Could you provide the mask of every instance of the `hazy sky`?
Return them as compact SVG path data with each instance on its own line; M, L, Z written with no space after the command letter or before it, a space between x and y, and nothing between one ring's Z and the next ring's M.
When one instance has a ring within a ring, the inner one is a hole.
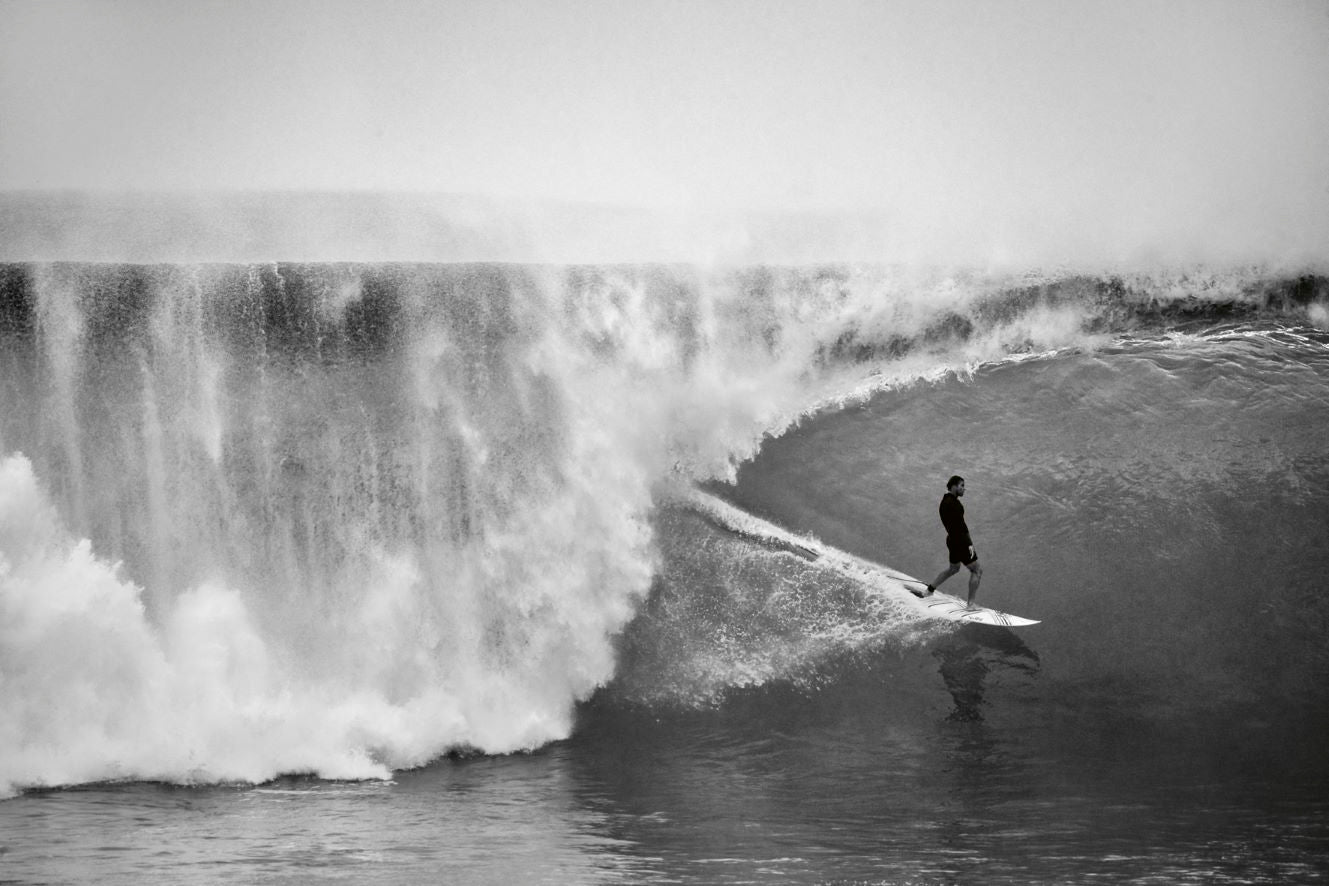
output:
M487 2L223 2L124 0L80 3L0 1L0 188L420 190L581 200L676 208L880 209L918 230L981 231L995 243L1054 237L1071 228L1142 242L1172 236L1295 240L1305 251L1329 244L1329 0L878 2L668 2L664 0Z

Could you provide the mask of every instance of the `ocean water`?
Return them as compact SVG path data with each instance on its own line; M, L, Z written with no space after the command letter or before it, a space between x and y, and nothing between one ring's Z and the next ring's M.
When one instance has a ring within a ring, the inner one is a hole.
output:
M0 883L1317 883L1329 878L1329 621L1323 603L1329 564L1329 285L1322 276L1255 269L1001 275L863 267L25 264L0 267ZM980 602L1042 621L1017 630L937 622L915 605L795 556L776 537L789 532L926 579L946 565L936 504L951 473L966 476L968 518L985 570Z

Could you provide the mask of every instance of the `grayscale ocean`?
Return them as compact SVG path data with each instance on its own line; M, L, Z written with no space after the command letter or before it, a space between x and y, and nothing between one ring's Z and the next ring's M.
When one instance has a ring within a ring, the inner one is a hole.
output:
M1291 884L1329 881L1329 283L1322 273L1245 268L1003 274L864 266L7 263L0 279L0 883L713 884ZM710 495L763 523L927 580L947 561L937 506L949 475L965 476L967 517L984 570L981 604L1042 621L1016 630L933 620L912 597L884 595L695 507Z

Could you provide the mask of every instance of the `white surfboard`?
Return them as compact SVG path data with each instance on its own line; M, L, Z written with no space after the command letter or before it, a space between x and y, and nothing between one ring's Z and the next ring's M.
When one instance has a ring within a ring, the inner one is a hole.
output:
M965 601L939 591L919 599L933 615L957 622L1004 626L1025 626L1041 623L1038 621L978 606L968 608Z
M968 608L964 600L938 591L920 598L916 592L926 592L926 582L825 545L815 539L797 536L701 491L693 489L689 502L730 530L752 538L760 543L783 550L824 567L828 567L865 585L874 591L900 593L906 596L931 616L961 623L972 623L1010 627L1035 625L1038 621L982 607Z
M803 541L794 552L812 561L825 565L878 589L906 592L927 610L929 615L961 623L972 623L1012 627L1034 625L1039 621L979 606L967 607L965 600L937 591L921 598L914 590L925 593L926 583L907 575L814 542Z

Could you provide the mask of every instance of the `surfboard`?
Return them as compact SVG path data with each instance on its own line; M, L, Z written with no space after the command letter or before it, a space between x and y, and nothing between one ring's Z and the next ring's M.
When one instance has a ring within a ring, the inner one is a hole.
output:
M1039 621L979 606L969 608L964 600L939 591L920 597L920 593L926 593L926 583L905 574L837 550L825 548L818 544L802 544L796 553L815 562L821 563L860 580L874 588L903 591L924 607L928 615L956 622L1011 627L1034 625Z
M784 551L852 578L875 592L902 594L921 608L926 615L959 623L980 624L1009 627L1035 625L1039 621L983 607L967 608L965 601L939 591L924 597L917 594L926 590L927 583L890 568L833 548L814 539L796 535L745 512L715 497L693 489L688 498L693 506L725 528L749 538L764 546Z
M923 597L913 594L935 616L962 623L971 623L1012 627L1038 624L1040 620L1034 620L983 607L968 608L965 601L938 591ZM926 589L925 583L919 582L920 590Z

